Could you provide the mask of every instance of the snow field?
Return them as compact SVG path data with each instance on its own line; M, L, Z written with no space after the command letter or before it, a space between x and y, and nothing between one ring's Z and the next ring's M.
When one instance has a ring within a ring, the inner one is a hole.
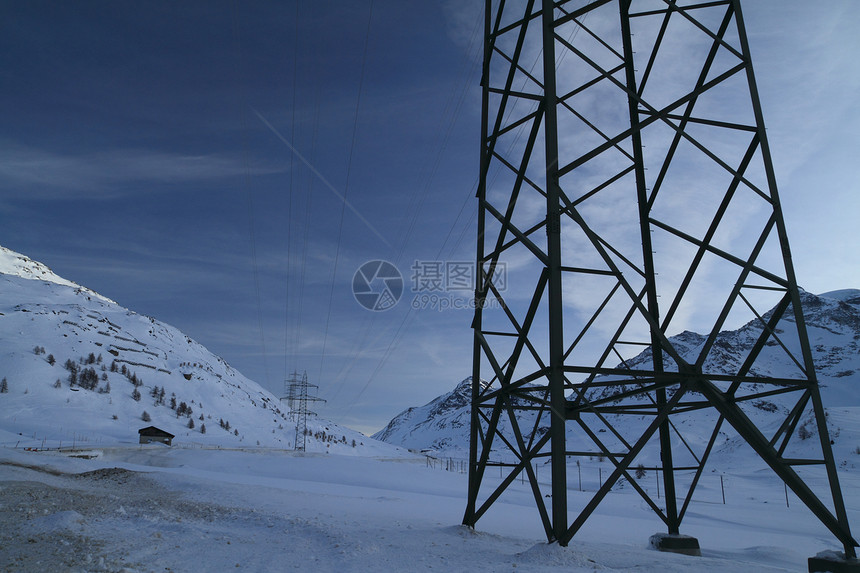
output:
M657 552L647 548L649 535L664 530L656 517L631 488L612 492L566 549L545 543L530 488L518 482L484 515L475 531L459 526L465 505L466 474L433 469L421 458L379 459L277 451L207 450L146 446L104 448L70 454L0 449L0 486L3 494L0 509L0 568L10 571L57 570L84 571L372 571L690 571L806 571L806 558L826 549L838 549L832 537L805 508L760 498L777 483L763 471L731 477L735 492L725 504L697 500L691 504L683 532L699 538L704 556L699 558ZM841 475L852 522L860 515L859 478L848 473ZM580 493L574 483L569 493L572 508L587 501L590 492ZM714 494L712 486L703 495Z

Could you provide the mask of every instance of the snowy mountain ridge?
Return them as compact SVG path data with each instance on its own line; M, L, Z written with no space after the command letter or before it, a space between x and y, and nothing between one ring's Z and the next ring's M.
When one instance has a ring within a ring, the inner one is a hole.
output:
M801 292L803 310L825 406L837 457L847 463L855 463L860 442L860 426L855 421L860 410L860 289L846 289L817 295ZM372 437L415 450L433 451L453 457L464 457L468 452L471 378L466 378L451 391L422 406L409 408L392 419L386 427ZM705 371L727 372L736 371L742 361L741 349L747 348L758 338L761 328L757 320L736 330L721 332L705 365ZM797 374L798 368L776 344L769 344L762 352L756 363L755 375L791 378ZM771 400L755 402L749 414L765 427L788 412L777 396ZM699 353L707 337L691 331L685 331L669 338L684 359L691 359ZM628 361L631 366L650 361L650 348ZM693 435L701 434L707 436L709 430L695 431L696 418L689 418L678 423L693 430ZM727 438L721 448L727 451L739 448L738 440ZM571 432L568 439L575 441L583 438ZM783 320L794 321L793 316L789 310ZM672 364L671 358L665 356L667 364ZM507 426L503 418L500 427Z
M13 446L22 443L30 447L89 446L136 443L139 429L152 424L175 435L177 444L222 447L269 447L293 449L296 423L280 400L176 328L150 317L142 316L82 286L57 276L47 266L0 246L0 443ZM358 432L319 419L308 422L307 451L396 455L394 447L376 443Z
M470 422L471 377L466 377L451 392L441 395L422 407L410 407L391 420L387 426L372 436L375 439L395 444L417 451L437 451L441 452L462 450L464 446L468 447L469 426Z
M85 287L56 275L52 270L42 263L33 260L0 245L0 274L18 277L31 280L38 280L64 286L68 286L86 293L90 296L98 298L107 302L117 304L113 301Z

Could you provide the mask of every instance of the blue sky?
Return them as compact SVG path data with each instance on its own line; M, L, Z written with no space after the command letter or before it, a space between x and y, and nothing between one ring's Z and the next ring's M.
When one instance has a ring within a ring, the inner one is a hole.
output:
M480 2L412 2L375 0L356 2L91 2L0 2L0 114L0 244L50 265L56 273L94 289L128 307L177 326L279 396L288 372L305 371L327 401L319 414L363 431L377 430L402 409L428 401L471 373L470 310L410 310L413 261L470 261L473 253L480 103L478 81ZM743 6L799 283L812 293L860 286L857 220L860 134L860 40L855 32L860 6L851 0L811 4L800 0L756 0ZM352 276L364 262L376 259L392 261L404 275L404 297L385 313L365 310L352 297Z

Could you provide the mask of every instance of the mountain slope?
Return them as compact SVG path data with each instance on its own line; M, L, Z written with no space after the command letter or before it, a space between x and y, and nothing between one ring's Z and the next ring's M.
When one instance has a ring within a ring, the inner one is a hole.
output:
M828 411L835 455L841 462L856 463L860 432L860 425L854 422L860 412L860 302L860 290L846 289L817 296L802 292L803 309L824 404ZM468 451L470 378L466 378L453 390L420 407L411 408L397 415L375 438L416 450L433 450L462 458ZM755 320L737 330L720 332L704 371L725 372L736 371L742 361L741 349L749 347L759 336L760 326ZM756 363L756 375L791 378L797 376L797 367L777 344L773 343L765 347ZM787 410L779 397L752 403L746 412L763 428L783 420ZM676 423L692 443L706 442L714 422L709 417L681 416ZM670 338L685 360L696 357L707 337L687 330ZM728 453L743 445L727 430L725 440L717 449ZM568 438L573 447L586 447L591 443L580 434L570 429ZM627 361L632 366L650 361L650 349ZM800 447L813 447L815 440L809 440ZM500 421L501 428L507 427L504 415ZM785 320L793 321L793 314L789 311ZM814 426L809 422L808 431L814 433ZM631 418L624 423L635 421Z
M152 424L176 435L174 443L188 443L226 447L265 447L294 448L295 425L278 399L177 329L147 316L139 315L94 292L55 275L46 266L0 246L0 383L7 391L0 394L0 442L13 446L18 443L47 447L138 442L138 429ZM381 448L390 454L391 446L375 445L364 435L322 420L309 421L308 450L353 453Z
M418 451L448 452L461 450L468 447L470 424L471 376L458 383L453 391L442 395L423 406L410 408L402 412L392 419L387 426L372 436L372 438Z

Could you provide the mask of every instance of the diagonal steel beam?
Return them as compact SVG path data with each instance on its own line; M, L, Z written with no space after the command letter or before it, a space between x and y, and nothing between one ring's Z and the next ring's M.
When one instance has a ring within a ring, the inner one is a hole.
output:
M845 545L854 547L858 544L852 537L849 529L837 519L798 475L791 466L787 464L756 426L736 404L721 392L708 380L701 379L692 383L691 388L701 393L766 463L829 530Z

